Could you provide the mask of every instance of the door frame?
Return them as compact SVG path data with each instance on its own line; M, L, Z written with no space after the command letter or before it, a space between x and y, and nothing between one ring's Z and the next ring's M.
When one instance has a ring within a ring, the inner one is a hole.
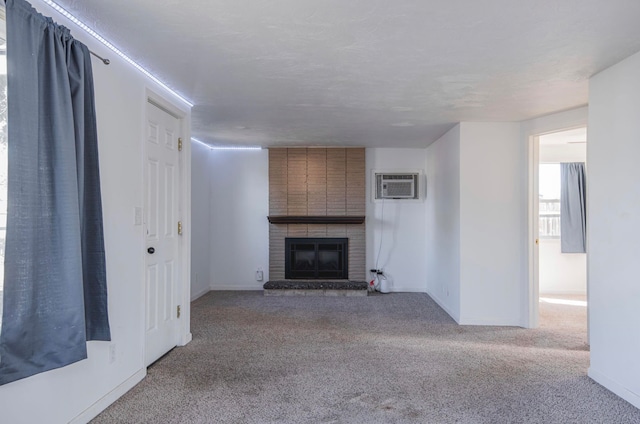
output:
M528 328L537 328L539 324L539 226L539 135L530 135L528 149L529 156L528 167L528 245L528 274L529 278L528 291L529 302L528 303Z
M539 214L539 154L540 136L581 128L588 127L586 117L566 126L559 125L529 133L528 138L528 236L528 286L526 291L528 299L526 303L527 307L527 323L526 328L537 328L539 324ZM587 265L587 298L588 296L588 267ZM589 309L587 309L587 318L589 321Z
M149 103L165 111L179 120L179 129L182 140L182 149L179 155L178 164L179 168L178 187L178 220L182 222L182 234L179 238L178 249L178 258L179 278L177 302L180 307L180 318L177 345L184 346L192 340L192 335L190 331L190 296L191 286L190 282L191 266L191 175L190 171L191 165L190 120L191 109L183 103L171 100L146 86L144 97L143 108L144 122L142 126L141 140L143 140L141 156L142 164L142 187L144 192L147 183L145 170L145 164L147 152L146 141L146 124L148 120L147 108ZM144 278L141 285L142 295L142 316L147 317ZM141 322L143 329L142 333L145 337L142 359L146 354L146 329L145 318ZM146 246L146 234L141 230L141 239L142 247ZM141 267L145 268L145 260L143 259ZM147 212L143 210L143 217Z

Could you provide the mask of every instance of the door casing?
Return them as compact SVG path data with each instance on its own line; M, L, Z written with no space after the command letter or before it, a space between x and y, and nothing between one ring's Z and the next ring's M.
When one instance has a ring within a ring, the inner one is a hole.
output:
M526 304L528 308L526 328L537 328L539 325L539 265L539 203L538 199L539 195L539 170L540 158L539 156L540 136L585 127L587 126L586 121L579 124L563 127L559 127L535 134L530 134L528 142L528 253L528 288L527 292L528 300ZM589 330L589 308L587 305L587 330ZM589 291L588 276L587 272L587 297Z
M146 137L147 113L147 105L150 103L179 119L180 133L182 137L182 150L179 156L178 208L178 218L182 223L182 234L179 238L178 254L179 284L177 291L176 301L181 308L177 345L182 346L187 344L193 339L190 330L190 309L191 239L191 175L189 171L191 166L190 119L190 107L184 103L176 100L172 100L147 87L144 94L144 98L142 103L144 122L142 122L140 138L143 142L141 148L141 175L143 192L146 188L145 164L147 155ZM141 334L146 335L146 312L145 285L144 281L146 270L146 236L145 231L141 231L141 275L143 280L140 286L142 303L141 307L143 319L140 320ZM144 342L142 359L146 357L146 347Z

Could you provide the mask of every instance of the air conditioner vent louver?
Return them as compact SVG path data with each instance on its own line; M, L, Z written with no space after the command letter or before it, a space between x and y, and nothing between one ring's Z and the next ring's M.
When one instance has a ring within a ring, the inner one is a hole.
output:
M419 173L375 173L376 190L375 195L375 199L419 199Z

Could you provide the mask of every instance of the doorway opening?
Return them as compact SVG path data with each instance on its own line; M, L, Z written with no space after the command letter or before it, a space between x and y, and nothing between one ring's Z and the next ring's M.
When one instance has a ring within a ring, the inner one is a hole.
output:
M537 202L536 237L537 278L538 322L540 327L571 326L578 333L583 334L585 347L587 343L587 263L586 250L568 248L567 238L572 235L567 220L568 199L567 184L562 182L562 166L566 170L568 166L563 164L583 164L586 173L586 153L587 131L586 127L573 129L537 136L538 153L536 170L537 188L533 201ZM561 217L564 213L565 227L564 235Z

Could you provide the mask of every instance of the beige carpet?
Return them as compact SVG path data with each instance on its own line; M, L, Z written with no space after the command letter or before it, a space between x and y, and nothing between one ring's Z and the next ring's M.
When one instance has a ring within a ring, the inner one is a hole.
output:
M457 326L426 294L397 294L370 296L366 298L290 297L263 297L260 292L211 292L193 303L192 330L194 339L188 346L175 349L151 367L146 379L95 419L94 423L546 423L640 423L640 411L586 377L589 355L586 341L586 311L584 307L541 303L541 328L534 330L504 327Z

